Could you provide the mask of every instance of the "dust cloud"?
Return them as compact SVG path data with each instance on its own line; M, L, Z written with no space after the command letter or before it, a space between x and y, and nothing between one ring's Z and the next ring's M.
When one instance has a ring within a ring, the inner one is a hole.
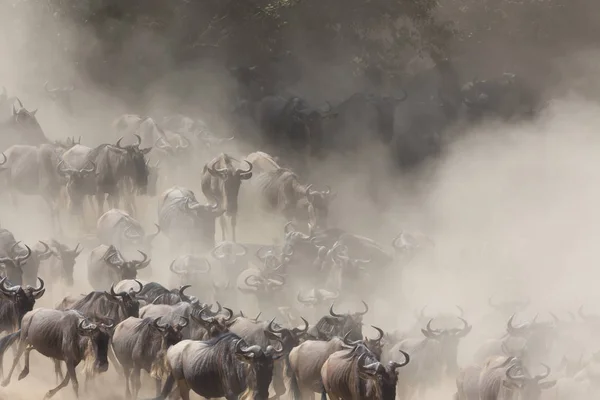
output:
M523 323L537 315L551 321L550 311L562 317L584 305L587 313L600 313L599 267L600 215L600 136L600 109L597 65L600 55L591 49L553 60L554 71L560 71L560 80L554 76L546 109L533 120L514 123L487 122L465 128L448 146L442 155L412 172L397 171L386 159L389 150L374 142L356 155L333 154L324 161L313 160L306 181L331 186L337 194L331 213L331 225L375 239L391 249L390 243L399 231L422 232L433 239L435 247L420 254L406 266L394 266L390 271L380 272L378 290L368 298L371 309L365 320L365 328L372 324L389 332L410 330L415 323L415 314L427 305L427 313L455 314L458 305L474 330L459 344L458 365L472 365L475 354L486 340L498 338L505 332L506 316L494 317L488 304L489 298L529 298L532 304L516 318ZM244 140L244 132L236 132L220 104L235 92L233 83L218 63L180 68L160 52L168 45L151 36L136 36L122 47L123 64L135 65L136 48L143 48L148 63L158 62L169 72L135 95L124 88L103 87L83 76L70 59L52 58L53 71L42 74L44 64L53 56L45 44L32 42L39 18L35 15L21 15L5 25L0 42L0 86L5 85L10 95L19 97L27 109L39 108L38 119L48 138L82 137L82 144L93 146L119 139L111 127L113 120L126 112L163 116L175 111L207 119L221 134L235 133L237 141L225 150L239 159L259 149ZM0 191L0 226L12 231L18 239L30 245L57 236L50 225L48 209L42 199ZM269 244L282 238L284 219L261 213L252 197L251 182L242 184L238 230L240 242ZM74 221L67 221L59 238L72 246L80 242L86 247L75 267L75 287L53 286L35 306L52 308L66 296L90 292L86 266L89 253L95 245L93 232L80 232ZM51 360L34 353L30 377L0 390L0 398L29 400L41 398L55 384ZM169 265L174 256L165 237L159 237L153 246L151 271L142 271L139 277L169 285ZM93 382L82 397L100 399L123 398L124 381L111 369ZM44 81L76 82L75 115L69 115L43 93ZM327 87L335 88L335 99L343 95L345 74L339 74L331 85L321 84L336 71L328 64L322 74L304 86L307 94L320 101ZM201 198L199 166L188 170L160 187L159 192L174 185L188 186ZM140 198L140 222L149 232L157 221L157 198ZM450 399L456 391L455 380L447 378L441 386L416 397L420 400ZM588 334L572 349L568 347L551 356L559 358L572 350L589 356L600 350L600 343ZM97 44L93 34L77 25L62 30L71 43L89 42L90 50ZM370 175L360 168L351 167L365 163L370 171L376 169L377 190L386 198L385 207L373 202L368 195ZM250 316L260 311L250 298L238 297L227 303ZM142 398L153 396L153 383L143 374ZM57 400L74 398L69 386L56 396ZM5 372L13 359L10 350L5 357ZM339 304L340 310L353 309L356 304ZM20 30L12 32L6 27L19 25ZM196 164L202 165L213 157L205 157ZM86 216L94 226L95 215Z

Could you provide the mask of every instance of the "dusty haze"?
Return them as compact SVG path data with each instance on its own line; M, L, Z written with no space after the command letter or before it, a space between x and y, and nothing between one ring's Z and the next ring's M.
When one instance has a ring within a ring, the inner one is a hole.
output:
M376 144L364 149L361 159L377 159L379 164L378 186L390 199L385 210L371 203L365 195L365 178L344 171L346 164L357 162L335 154L323 163L313 165L309 181L331 185L338 194L332 212L333 224L389 245L399 230L424 232L435 240L435 249L392 276L382 277L381 290L374 294L366 321L390 331L408 329L414 322L413 313L427 304L432 312L454 312L454 305L461 305L474 330L459 347L459 365L471 363L473 353L485 339L499 337L503 332L487 325L483 317L490 311L487 302L490 295L530 296L533 304L518 319L524 320L538 313L546 319L548 310L562 316L584 304L588 313L600 312L598 282L600 278L600 255L597 244L600 240L600 136L600 111L598 75L599 53L586 43L570 52L548 57L548 108L533 121L516 124L489 123L470 128L450 145L443 156L410 173L393 170L384 159L385 150ZM172 66L172 73L146 87L141 94L114 93L81 75L70 59L53 58L50 49L31 40L39 34L39 17L32 12L31 21L23 13L0 29L0 85L6 85L10 95L18 95L28 109L39 108L38 119L47 136L53 139L82 135L82 144L90 146L116 140L109 124L122 113L167 114L174 110L213 120L218 130L225 134L232 129L220 104L234 92L233 84L218 65ZM16 210L7 192L0 198L0 223L29 245L52 236L47 210L41 199L20 197ZM39 399L55 383L51 361L34 354L31 376L0 390L0 398ZM345 97L344 73L335 74L335 65L325 65L320 69L311 62L303 81L295 85L299 92L316 99ZM280 222L256 218L254 205L242 187L239 230L241 240L270 243L282 231ZM75 117L70 117L44 95L42 84L47 80L77 83ZM89 246L78 259L75 288L48 292L36 306L53 307L63 296L90 291L85 270ZM154 247L151 278L167 285L169 263L175 255L169 252L166 240L160 237ZM123 384L111 370L99 378L97 398L123 398ZM73 26L62 30L73 42L94 44L94 34L81 27ZM145 54L156 45L156 62L170 63L159 54L163 44L151 37L135 37ZM156 199L147 199L141 222L149 231L156 220ZM201 198L199 171L193 171L181 182L171 182L164 188L184 183ZM239 158L256 149L244 143L244 132L233 132L240 141L229 151ZM456 388L451 380L444 387L430 393L425 399L450 399ZM64 240L73 246L78 240L67 225ZM591 341L582 344L587 353L600 350L600 345ZM123 52L134 60L135 43L126 43ZM73 399L70 386L58 394L57 399ZM152 395L152 384L142 388L145 398ZM257 309L251 304L244 311L252 316ZM340 305L343 310L355 305ZM322 85L335 75L335 80ZM11 351L5 359L12 360Z

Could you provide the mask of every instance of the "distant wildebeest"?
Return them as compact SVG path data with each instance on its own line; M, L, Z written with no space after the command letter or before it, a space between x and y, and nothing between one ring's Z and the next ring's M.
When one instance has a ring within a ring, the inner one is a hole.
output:
M154 234L146 235L145 231L138 221L123 210L115 209L110 209L97 220L97 235L101 244L115 246L119 251L124 252L132 249L141 250L150 254L151 250L152 242L160 232L160 228L156 223L157 232Z
M184 339L180 331L190 322L184 316L178 324L159 323L160 317L154 319L148 318L143 319L130 317L116 325L112 339L112 347L116 357L123 368L126 382L125 398L137 399L141 386L140 373L143 368L156 382L156 395L160 395L161 383L168 375L165 358L167 349Z
M405 366L410 362L410 357L407 353L400 351L405 360L402 362L391 361L387 366L382 365L374 354L366 346L358 344L355 348L339 350L328 357L321 370L321 379L323 384L322 395L327 394L330 398L341 399L392 400L396 400L397 369Z
M218 206L200 204L196 198L194 192L186 188L175 186L162 193L159 200L158 211L159 224L163 232L169 239L173 248L189 247L189 253L206 253L215 247L215 219L223 214L225 210L220 210Z
M125 188L130 184L137 189L140 194L144 194L147 190L149 173L145 155L149 153L152 148L140 148L141 138L136 134L138 140L135 144L127 146L121 146L122 137L115 145L107 144L100 145L92 150L88 156L88 160L92 161L96 166L96 198L98 205L98 219L104 212L104 205L105 197L107 194L110 208L118 208L120 196Z
M0 256L0 275L7 277L12 284L21 285L23 282L24 268L28 260L32 255L33 253L29 246L25 245L25 254L15 251L19 246L20 242L15 242L11 247L8 252L4 252Z
M54 101L58 102L65 110L68 114L72 114L73 110L71 98L71 94L75 91L75 87L73 85L61 87L50 88L48 80L44 84L44 89L48 96Z
M31 251L31 255L23 266L22 269L22 284L29 285L33 285L36 283L39 273L39 268L41 263L49 259L53 256L52 250L46 242L42 241L38 241Z
M210 297L210 293L213 289L213 279L210 274L212 268L208 259L193 255L183 255L174 259L169 266L171 273L169 280L169 287L178 287L189 284L193 287L193 293L204 298Z
M233 161L238 161L226 154L222 153L206 164L203 169L201 181L202 192L208 200L213 202L226 212L220 219L222 235L222 241L226 240L226 219L229 219L229 223L231 231L231 240L236 241L236 232L238 205L238 195L240 186L243 180L249 180L252 176L252 164L246 160L245 162L249 167L245 170L233 167Z
M261 199L261 205L265 211L280 213L289 221L296 220L309 222L309 229L327 229L329 205L335 195L328 186L326 191L315 191L312 184L307 185L300 182L299 177L292 171L282 168L269 156L264 153L259 157L253 153L246 158L255 159L262 158L258 162L261 166L265 165L273 167L256 176L257 184Z
M50 210L51 221L54 227L60 229L59 204L65 180L58 172L61 154L66 150L60 146L53 144L43 144L38 146L24 145L13 145L4 152L6 162L0 168L5 170L0 177L6 180L7 188L13 198L13 203L17 205L16 193L31 196L40 196L47 204Z
M145 253L139 251L143 258L141 261L136 260L126 261L118 250L113 246L100 245L91 251L87 261L88 279L91 286L96 290L105 290L109 288L114 284L125 279L135 279L137 276L137 271L147 267L151 261Z
M270 397L268 391L271 380L273 368L273 362L283 356L283 350L278 350L270 346L264 349L257 346L247 346L241 338L231 332L207 341L200 341L184 340L173 346L167 350L167 359L171 373L163 389L159 399L165 399L177 382L180 394L184 400L189 399L189 389L202 396L208 398L215 398L224 397L228 399L238 398L244 392L251 398L258 400L266 400Z
M88 158L93 149L89 147L77 144L62 154L61 159L57 167L59 174L67 179L66 188L69 204L69 208L72 213L83 219L83 210L84 202L87 198L89 202L93 207L92 197L96 194L96 179L95 174L97 166L94 162Z
M472 328L463 318L458 318L463 324L463 328L441 329L435 329L431 327L433 319L427 324L426 329L421 329L423 338L407 338L392 347L387 353L385 358L395 362L399 349L408 352L413 360L410 365L399 373L398 391L402 398L411 399L418 390L420 397L428 390L440 384L444 374L454 377L458 369L457 362L457 351L460 340L470 333Z
M0 354L3 354L8 346L18 340L18 350L9 373L1 386L7 386L21 356L25 352L25 366L19 376L19 381L29 375L29 363L30 351L35 350L49 358L59 361L64 361L67 365L67 374L62 382L58 386L47 393L45 398L50 398L71 381L77 397L79 386L75 370L81 361L85 361L85 370L89 375L105 372L108 368L108 362L107 355L111 331L115 324L91 323L81 314L77 311L72 310L66 311L39 308L29 312L24 316L22 327L19 331L0 339Z
M74 282L73 275L77 257L80 255L83 250L78 243L74 249L71 249L66 245L54 239L43 242L49 245L52 254L49 258L40 262L38 275L47 277L48 283L51 284L56 284L60 282L68 286L72 286Z
M5 122L0 128L2 135L0 142L5 147L22 144L23 145L38 146L44 144L50 144L50 140L47 138L38 122L36 117L37 109L30 111L26 109L18 98L14 98L20 107L16 108L13 101L12 108L12 114L9 120Z

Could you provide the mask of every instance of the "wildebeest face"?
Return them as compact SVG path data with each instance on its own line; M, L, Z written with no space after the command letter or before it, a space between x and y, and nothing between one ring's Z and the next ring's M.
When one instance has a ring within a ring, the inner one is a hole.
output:
M138 141L136 144L127 146L121 146L121 137L117 142L115 146L110 146L109 148L123 156L124 168L125 173L132 178L140 194L145 194L147 191L149 170L144 156L152 150L152 147L140 149L141 139L139 135L135 135Z
M4 276L8 278L11 283L19 285L22 283L22 276L23 272L22 267L32 255L31 249L25 244L26 254L18 254L13 257L8 256L0 258L0 270ZM10 253L15 253L15 249L21 242L16 242L12 247Z
M550 368L545 365L546 371L544 374L533 377L530 376L526 369L515 364L506 370L506 378L503 382L503 389L507 389L511 391L515 391L519 393L521 398L535 400L540 399L542 391L554 387L557 381L552 381L540 382L549 376L550 372ZM516 371L520 369L522 371Z
M17 310L23 315L33 309L36 300L42 297L45 292L44 281L39 277L40 285L35 288L28 286L24 287L20 286L6 287L5 285L7 278L5 277L0 280L0 297L10 301L14 303Z
M14 105L13 106L12 115L13 113L13 121L16 125L25 130L30 131L37 131L42 132L41 126L39 124L36 117L37 109L29 111L23 107L23 105L19 99L17 99L19 105L19 109L16 109Z
M156 318L151 325L155 328L160 332L164 339L167 347L174 345L180 342L183 338L182 329L189 324L189 320L185 317L180 316L181 322L174 326L170 324L160 324L161 317Z
M145 268L149 265L151 261L145 253L138 250L139 253L143 256L142 260L125 261L120 252L119 252L111 245L104 258L110 268L118 274L119 280L134 279L137 277L137 270Z
M260 346L255 345L247 347L242 338L236 344L236 357L242 362L249 364L253 372L252 376L247 383L249 389L254 391L254 398L268 399L269 386L272 379L274 361L284 356L283 343L278 351L269 345L264 351Z
M64 281L68 286L72 286L74 282L73 277L74 269L76 262L76 258L80 255L84 248L80 248L78 243L74 250L63 249L61 248L58 253L58 257L61 263L61 276Z
M93 364L94 370L101 373L107 371L109 366L108 359L108 351L110 339L112 335L112 330L114 327L114 323L108 324L101 323L97 324L91 323L83 319L79 324L78 328L80 335L88 337L90 341L93 354L88 354L87 357L93 357Z
M433 320L432 318L428 323L426 329L422 329L422 334L428 338L436 340L440 342L442 346L442 353L447 369L448 374L452 375L458 370L457 359L457 351L460 340L469 334L472 328L464 318L457 317L463 324L463 328L443 329L432 329L431 325Z

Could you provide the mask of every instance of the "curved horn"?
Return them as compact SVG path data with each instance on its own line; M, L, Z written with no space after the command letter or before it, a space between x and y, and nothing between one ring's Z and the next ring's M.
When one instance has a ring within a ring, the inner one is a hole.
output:
M95 324L87 323L89 322L85 319L82 319L79 323L77 328L83 331L93 331L98 328L97 327ZM85 327L84 325L85 323Z
M344 344L354 347L362 343L363 342L362 340L352 341L349 340L349 337L353 330L351 329L344 335L343 340Z
M233 310L227 307L223 307L223 309L227 311L229 315L228 316L224 321L227 322L227 321L231 321L234 315L234 314Z
M7 162L7 158L5 154L4 153L3 151L1 154L0 152L1 156L2 154L3 160L0 164L0 166L6 164Z
M87 164L91 164L91 168L84 168L80 170L80 172L87 173L91 173L96 171L96 165L93 161L89 160L88 161L86 165L87 167Z
M248 165L248 169L247 170L243 170L239 169L236 171L241 175L247 174L251 172L253 168L253 164L250 162L246 160L242 161L244 162Z
M141 269L147 267L151 260L148 257L145 253L139 250L137 251L142 255L143 259L144 260L139 261L137 266L136 269Z
M382 329L378 327L371 325L372 327L373 328L378 331L379 336L376 340L375 338L374 341L379 342L383 339L384 335L384 333Z
M180 316L180 319L184 322L182 323L178 323L178 325L179 329L183 329L185 327L189 324L189 319L183 316Z
M391 361L389 364L390 368L395 370L395 369L406 366L410 361L410 357L409 354L400 349L399 348L399 352L402 353L405 359L406 360L402 363L398 363L394 361Z
M458 305L456 305L456 307L459 312L459 318L463 319L462 318L464 315L464 311L462 307Z
M49 245L44 242L40 240L41 241L37 241L44 246L44 250L40 255L40 256L44 256L50 253L52 253L52 251L49 246Z
M137 134L134 134L134 135L137 139L137 143L133 145L136 147L139 147L141 145L142 141L141 137Z
M34 293L41 292L43 289L44 291L45 283L42 278L38 277L37 278L40 284L37 287L33 288Z
M269 323L267 327L267 330L273 333L280 333L284 331L284 329L282 329L276 330L273 325L275 318L273 318Z
M158 329L162 331L167 328L168 324L165 324L167 323L161 325L160 326L159 321L162 317L158 317L154 319L152 325Z
M27 254L22 256L18 256L14 259L17 263L21 263L22 261L26 260L31 256L32 252L31 248L27 245L24 245L27 250ZM20 243L21 242L18 242L13 245L13 248Z
M193 285L185 284L187 285L182 285L178 290L180 297L187 297L184 293L185 290L192 286Z
M177 260L178 259L174 259L171 263L169 267L169 270L173 273L177 275L182 275L185 273L180 271L179 271L174 268L174 265Z
M308 332L309 327L309 323L308 322L304 317L300 317L302 320L304 324L304 328L301 329L296 327L297 328L293 328L292 330L297 336L302 335Z
M357 313L357 315L364 315L368 313L369 309L369 307L367 303L363 300L361 300L362 304L364 305L365 309L363 312Z
M291 232L295 232L295 230L296 229L292 230L288 228L290 227L294 228L294 225L292 221L290 221L286 223L284 227L284 232L286 235Z
M338 314L336 314L333 310L335 302L333 302L330 307L330 308L329 312L331 316L339 318L343 318L345 316Z
M514 364L506 370L506 377L510 380L522 380L526 378L524 375L515 375L511 372L514 370L519 366L518 364Z
M133 280L139 285L139 289L138 291L132 290L134 294L134 295L138 295L142 290L143 289L143 285L139 280L135 279Z
M245 278L244 283L248 286L257 288L261 286L260 283L263 280L258 276L254 275L250 275ZM255 278L255 284L257 280L258 282L258 283L253 285L249 283L250 278Z
M211 250L211 256L216 259L219 260L224 259L226 255L225 254L222 250L220 253L220 255L218 254L218 250L221 250L224 244L225 243L220 243Z
M550 375L551 371L551 368L545 364L542 363L541 365L546 369L546 372L540 375L535 376L533 379L534 380L538 382L546 378Z
M120 137L116 143L116 145L115 146L120 149L124 148L121 146L121 142L123 139L123 137Z

